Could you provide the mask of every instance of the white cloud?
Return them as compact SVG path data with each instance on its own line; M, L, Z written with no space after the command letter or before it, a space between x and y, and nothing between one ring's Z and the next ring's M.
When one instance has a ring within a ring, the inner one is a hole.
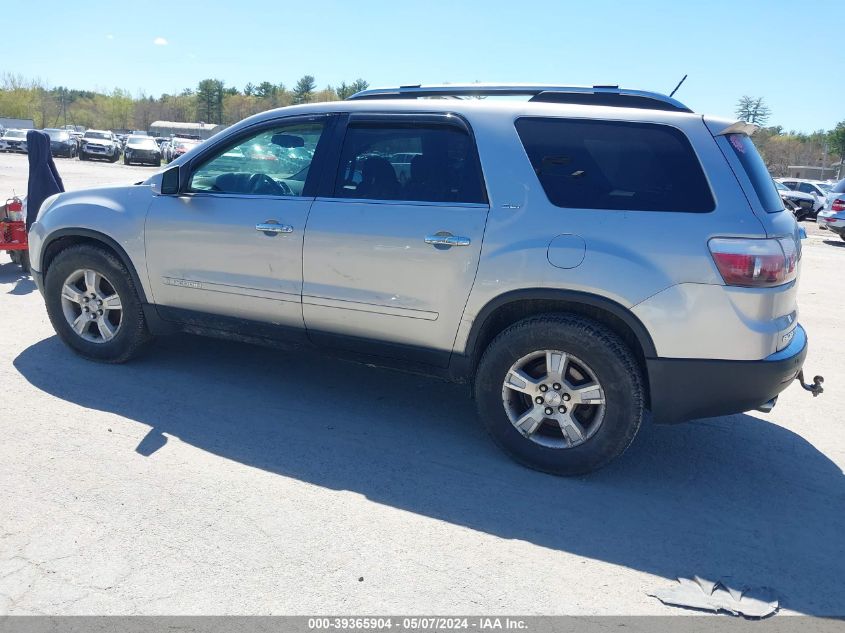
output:
M168 41L163 37L157 37L153 40L153 44L159 46L164 46L168 45Z
M105 39L112 40L114 39L114 35L112 34L107 34Z

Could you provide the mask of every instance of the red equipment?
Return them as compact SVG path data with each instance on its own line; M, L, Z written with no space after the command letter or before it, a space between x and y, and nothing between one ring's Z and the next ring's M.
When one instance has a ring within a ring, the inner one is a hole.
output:
M16 196L7 200L0 210L0 250L9 251L13 261L21 265L27 272L29 268L28 241L22 200Z

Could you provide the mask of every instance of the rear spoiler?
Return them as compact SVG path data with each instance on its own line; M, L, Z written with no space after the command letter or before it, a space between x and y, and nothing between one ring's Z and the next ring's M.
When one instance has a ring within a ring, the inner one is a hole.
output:
M760 129L760 126L743 121L738 121L713 134L716 136L720 136L732 134L744 134L750 137L751 136Z

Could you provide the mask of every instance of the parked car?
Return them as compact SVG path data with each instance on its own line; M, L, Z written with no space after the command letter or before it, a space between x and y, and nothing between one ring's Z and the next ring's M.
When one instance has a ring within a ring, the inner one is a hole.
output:
M372 364L404 367L472 383L479 416L496 443L519 462L544 471L570 475L595 470L621 454L634 439L647 408L656 424L770 408L803 367L808 339L797 319L797 283L801 253L798 224L785 207L750 137L755 125L696 114L674 99L654 93L615 89L471 84L364 91L343 102L299 105L256 114L176 159L172 165L139 184L62 193L44 203L30 233L33 274L58 337L84 358L113 363L133 359L152 336L183 330L228 335L236 339L312 346ZM249 159L253 145L308 152L310 163ZM313 392L320 405L342 417L344 404L321 384ZM403 185L390 158L403 148L416 152ZM532 100L419 99L419 96L525 95ZM409 412L422 394L408 396Z
M788 178L778 178L776 180L793 190L814 196L815 201L812 215L815 217L819 211L825 208L827 194L832 185L829 183L822 181L806 179Z
M809 194L793 190L789 188L781 182L775 181L775 185L778 190L780 196L787 208L792 211L798 221L801 221L814 214L814 210L816 202L816 198Z
M830 230L838 235L845 241L845 178L834 185L828 195L826 209L820 212L817 217L817 223L819 227L824 230Z
M171 143L171 160L176 159L200 144L200 141L190 139L174 138Z
M7 152L27 153L26 130L12 129L6 129L2 137L0 137L0 151Z
M77 154L78 147L75 139L66 129L43 129L50 136L50 148L52 156L62 156L70 158L74 158Z
M121 149L119 141L112 132L104 130L87 130L84 134L81 141L81 145L79 149L79 159L83 161L95 158L103 158L107 159L111 162L116 162L120 157Z
M162 156L158 145L152 137L146 136L133 136L128 137L126 145L124 149L124 164L129 165L133 163L142 164L150 164L161 167L162 162Z

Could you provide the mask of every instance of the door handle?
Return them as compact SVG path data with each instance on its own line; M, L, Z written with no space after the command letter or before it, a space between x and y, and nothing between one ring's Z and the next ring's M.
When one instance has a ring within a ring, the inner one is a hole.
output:
M471 244L471 240L469 237L457 236L447 233L442 232L434 235L429 235L425 237L425 243L437 246L443 246L447 247L458 246L467 246Z
M268 220L267 222L261 223L255 225L255 230L270 235L292 233L294 229L291 225L286 224L282 224L274 220Z

